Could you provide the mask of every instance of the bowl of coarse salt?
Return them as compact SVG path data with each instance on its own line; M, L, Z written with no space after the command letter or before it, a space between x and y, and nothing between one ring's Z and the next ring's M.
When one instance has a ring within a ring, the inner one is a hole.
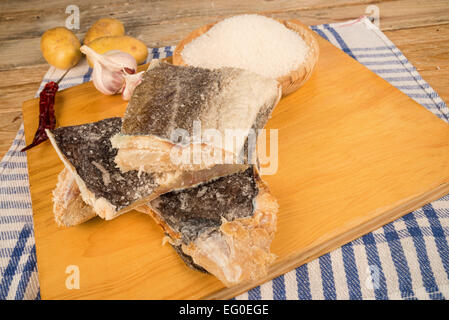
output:
M307 26L296 20L279 20L256 14L245 14L231 17L218 22L212 23L195 30L179 43L173 54L173 65L186 65L213 69L223 67L232 67L245 69L270 78L276 78L282 87L282 92L284 96L297 90L309 79L316 65L319 55L319 46L314 34Z

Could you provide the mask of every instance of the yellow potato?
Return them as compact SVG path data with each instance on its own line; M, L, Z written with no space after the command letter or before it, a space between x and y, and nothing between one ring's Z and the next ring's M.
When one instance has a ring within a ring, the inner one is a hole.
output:
M129 53L135 58L138 64L145 62L148 54L148 50L145 44L141 41L135 38L128 36L110 36L98 38L90 42L88 46L98 53L101 54L105 53L111 50L117 50ZM90 60L88 64L92 67Z
M57 27L48 30L42 35L40 44L42 53L45 60L51 65L60 69L67 69L77 64L81 58L82 55L79 49L81 45L80 42L74 33L70 30L64 27Z
M90 28L85 35L83 43L86 44L98 38L108 36L124 36L125 32L124 26L122 22L116 19L112 18L102 18L95 22Z

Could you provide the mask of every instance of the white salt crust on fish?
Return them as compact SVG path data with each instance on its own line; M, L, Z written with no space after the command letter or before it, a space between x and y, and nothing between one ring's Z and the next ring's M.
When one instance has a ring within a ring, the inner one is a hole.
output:
M79 189L80 195L84 202L91 207L95 214L106 220L112 219L168 191L193 186L218 176L229 174L238 170L232 167L217 168L219 172L212 170L204 170L192 172L188 171L175 171L160 173L136 172L138 171L121 172L116 166L114 159L117 153L117 149L113 148L110 141L111 136L119 132L122 124L122 118L109 118L97 122L74 126L68 126L46 131L49 138L58 155L73 178ZM55 214L60 224L72 225L86 221L69 210L72 206L68 205L73 198L70 192L70 182L68 177L61 177L59 186L52 195L55 200Z
M111 139L112 144L118 151L115 161L120 169L124 172L135 170L147 172L165 172L175 170L200 170L214 167L218 161L205 161L204 157L195 164L191 155L188 163L175 163L170 154L176 144L170 140L175 129L183 130L193 137L195 123L200 124L202 138L213 129L221 138L217 141L213 139L204 142L199 146L201 154L213 154L219 150L218 164L226 164L225 156L229 156L232 164L253 163L254 159L248 159L248 135L252 129L256 132L264 127L281 95L281 88L276 80L262 77L243 69L227 68L214 70L192 67L176 66L155 60L145 73L141 84L135 89L124 116L121 131ZM242 139L237 139L231 147L223 140L230 131L235 130L241 134ZM186 149L193 153L193 141L181 145L178 150ZM239 156L245 161L237 162Z

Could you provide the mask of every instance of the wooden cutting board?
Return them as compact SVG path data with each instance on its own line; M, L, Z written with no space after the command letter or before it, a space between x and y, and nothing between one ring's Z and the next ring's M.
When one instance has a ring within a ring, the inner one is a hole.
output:
M51 193L63 165L48 141L28 152L28 163L34 219L41 296L45 299L144 299L174 299L229 298L328 252L381 226L429 202L449 193L449 125L332 45L320 38L319 43L321 53L316 72L300 90L282 99L266 127L279 129L279 168L277 174L265 177L280 205L277 233L271 249L279 257L267 277L259 282L226 288L212 276L197 272L186 267L170 246L161 246L162 232L149 216L133 211L111 221L106 221L96 218L80 226L69 228L58 228L53 219ZM119 96L105 96L96 91L90 82L58 93L56 101L58 126L81 124L123 114L126 106ZM27 144L31 141L37 126L38 116L38 101L34 99L23 103L23 111ZM66 289L66 268L71 265L78 265L80 273L80 289Z

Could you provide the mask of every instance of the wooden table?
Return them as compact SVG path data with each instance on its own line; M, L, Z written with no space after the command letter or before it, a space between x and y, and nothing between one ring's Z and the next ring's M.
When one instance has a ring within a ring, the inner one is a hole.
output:
M1 0L0 5L0 96L0 158L6 153L22 121L21 112L21 105L24 100L34 97L42 78L49 67L41 55L39 43L40 37L45 30L58 26L64 26L68 15L65 11L68 5L75 4L80 8L80 30L75 30L80 40L94 21L101 17L116 17L124 22L127 33L142 40L150 47L157 47L176 44L192 30L202 25L236 14L255 12L282 18L298 19L309 25L343 21L356 18L366 14L368 5L375 5L379 8L380 27L385 33L398 47L418 70L423 77L441 96L445 102L449 104L449 0L422 1L424 0L382 0L378 1L358 0L281 0L277 1L237 0L218 0L214 1L196 0L182 1L168 0L164 1L122 0L50 0L46 1L26 0Z

